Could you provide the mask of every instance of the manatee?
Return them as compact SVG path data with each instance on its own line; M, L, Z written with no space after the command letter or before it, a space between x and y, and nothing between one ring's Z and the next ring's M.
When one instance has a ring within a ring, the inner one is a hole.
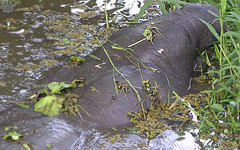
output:
M50 118L42 114L18 107L12 107L0 112L0 126L3 127L13 125L21 127L23 132L28 132L32 130L38 130L38 134L32 133L22 138L26 141L35 149L46 149L46 144L51 144L56 149L68 149L78 137L80 132L89 128L98 126L119 125L129 123L129 118L125 114L132 110L137 111L142 107L145 109L149 108L151 102L148 97L145 89L144 91L142 80L147 80L153 85L157 86L158 92L156 96L160 98L162 102L171 102L174 100L173 95L173 90L181 96L186 95L189 90L195 62L197 55L197 49L201 52L210 46L216 39L208 29L206 25L198 19L201 19L213 25L216 31L220 34L220 23L214 20L216 19L209 11L218 14L218 10L214 6L205 4L189 4L176 11L168 13L154 19L122 29L112 35L109 40L92 53L102 60L97 60L87 57L84 63L75 69L71 69L64 67L59 68L50 72L47 76L40 80L35 84L46 84L55 81L61 81L70 82L75 79L84 78L85 81L89 81L84 86L76 88L70 91L80 96L79 104L91 114L91 118L81 111L83 118L82 120L77 117L60 114L59 116ZM2 140L0 143L0 149L20 149L19 144L11 143ZM148 40L144 40L143 33L148 26L155 33L152 39ZM108 53L112 62L119 71L114 70L112 64L104 51L103 46ZM116 84L120 87L116 93ZM115 49L121 47L123 50ZM134 89L128 84L130 82ZM122 75L129 81L127 82ZM136 94L136 90L139 96Z

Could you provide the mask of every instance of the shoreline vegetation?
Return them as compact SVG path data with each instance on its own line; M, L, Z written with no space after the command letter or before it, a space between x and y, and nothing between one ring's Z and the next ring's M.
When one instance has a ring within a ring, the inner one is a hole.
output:
M163 14L170 11L181 8L181 6L191 3L211 4L219 9L219 16L210 11L217 19L221 26L221 31L220 36L215 30L212 25L201 20L205 24L215 37L217 40L210 49L213 49L213 54L209 55L206 50L202 53L200 55L209 68L207 72L202 72L202 68L200 69L201 75L193 79L199 83L203 82L211 84L211 90L203 90L196 94L190 94L181 99L175 92L176 100L171 106L168 104L160 104L158 108L150 107L149 111L142 121L141 113L137 112L130 112L128 114L131 119L130 121L136 125L138 134L144 134L150 139L163 132L164 130L169 128L166 122L158 120L164 120L168 115L168 121L172 120L173 121L181 120L182 124L177 127L180 135L182 134L181 129L182 125L192 119L186 116L173 115L176 111L180 111L183 114L187 114L186 110L191 110L197 117L198 121L190 123L195 124L199 131L199 138L207 140L212 144L203 145L204 148L235 149L239 149L240 135L240 119L239 115L240 95L240 28L240 1L234 0L204 0L206 1L198 0L181 1L169 0L156 0ZM135 21L137 23L147 10L151 4L156 2L152 0L146 0ZM228 26L226 33L223 28L224 23Z
M201 138L211 139L213 141L212 145L207 146L206 148L216 148L223 149L240 148L239 144L240 138L240 119L239 115L240 95L240 24L240 1L234 0L204 0L206 1L198 0L189 0L188 3L194 3L196 2L205 4L207 3L213 5L219 9L219 16L215 15L218 19L221 25L221 33L219 36L210 24L204 23L214 35L218 41L213 44L214 54L211 56L207 56L206 51L201 54L207 57L202 57L210 69L208 72L202 73L200 77L203 82L209 82L212 86L211 90L200 91L197 95L202 98L195 101L201 101L200 105L194 109L189 107L189 104L194 105L193 103L184 101L181 102L193 111L198 117L200 123L199 128ZM165 8L173 9L178 8L183 5L187 2L181 1L165 0L167 1L157 0L163 13L169 11ZM223 31L223 24L225 22L228 28L226 32ZM149 3L151 0L145 1ZM190 98L188 94L187 99ZM141 17L138 16L137 19Z

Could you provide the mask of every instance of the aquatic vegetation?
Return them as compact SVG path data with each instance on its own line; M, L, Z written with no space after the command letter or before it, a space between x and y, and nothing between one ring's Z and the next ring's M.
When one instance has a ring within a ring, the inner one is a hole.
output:
M192 120L192 118L191 117L187 115L188 111L187 107L182 104L177 104L173 107L168 104L162 103L160 98L158 95L158 91L156 86L152 86L152 84L148 81L150 80L144 80L142 81L143 85L143 89L146 93L148 97L148 99L152 102L150 107L149 110L144 111L146 117L144 119L143 116L142 111L137 112L131 111L127 114L130 118L130 122L134 124L136 129L137 133L142 134L151 139L155 137L159 134L163 133L164 130L171 128L168 122L182 122L182 124ZM181 124L177 123L176 126L181 126Z
M70 61L70 65L72 69L73 69L77 67L79 65L85 61L85 58L78 57L72 56L70 58L71 63Z
M93 59L100 61L102 59L92 54L87 55Z
M122 137L121 134L116 134L118 135L112 136L109 140L108 138L108 142L114 143L122 141Z
M59 112L62 106L62 104L65 99L64 97L60 97L53 95L49 95L47 96L46 96L40 99L34 106L34 111L39 112L40 112L51 117L58 115L59 115Z
M22 144L26 150L31 150L31 148L27 145L29 144L23 144L25 143Z
M129 86L125 84L124 83L119 81L115 81L116 85L117 85L118 93L124 92L122 93L126 94L127 93Z
M45 59L40 62L42 63L47 67L49 67L54 66L58 64L58 61L56 60Z
M0 81L0 87L4 87L6 85L4 83Z
M46 146L49 150L50 149L54 147L50 144L46 144Z
M147 80L143 80L142 82L144 91L145 91L149 99L153 101L157 101L158 100L156 99L161 97L156 97L158 93L157 87L156 86L152 86L148 79Z
M26 71L31 69L35 70L36 69L40 69L43 67L41 65L33 64L26 64L24 65L20 63L19 62L17 67L24 71Z
M1 23L0 24L0 30L1 30L7 27L7 26Z
M9 138L10 138L15 141L19 140L20 137L22 137L24 136L20 133L19 133L15 131L19 128L15 126L8 126L6 127L5 127L4 131L6 132L12 130L14 131L10 132L9 132L3 136L3 140L5 140Z
M148 27L144 30L143 35L145 38L145 40L150 41L153 45L153 40L154 36L157 36L158 34L162 36L157 27L150 26L146 26ZM154 31L155 30L157 31Z
M68 94L65 96L65 99L62 106L61 111L65 113L66 114L68 114L75 115L79 113L78 100L79 96L78 95Z
M83 78L79 78L81 79L75 79L71 84L67 84L63 82L52 82L48 84L46 89L41 90L37 93L32 96L29 97L29 101L35 103L34 107L34 111L42 113L51 117L59 115L60 111L61 111L66 114L74 115L78 114L81 118L80 110L81 110L85 113L90 117L91 117L91 113L90 115L83 107L79 105L79 96L75 94L70 93L67 89L73 88L84 86L84 83L90 82L92 81L89 81L85 82Z
M15 141L19 140L19 138L23 136L22 134L18 133L15 131L11 132L10 132L6 135L4 135L3 140L5 140L9 138L10 138Z
M78 14L80 18L92 18L96 16L97 14L93 11L90 11L86 12L79 12Z

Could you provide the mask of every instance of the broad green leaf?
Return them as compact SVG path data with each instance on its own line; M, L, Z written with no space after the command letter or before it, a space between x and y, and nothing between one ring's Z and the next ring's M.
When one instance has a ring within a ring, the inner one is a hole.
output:
M59 114L59 112L62 106L62 104L65 98L63 97L57 97L54 95L51 95L44 97L39 100L34 106L34 111L39 112L40 112L51 117Z
M48 84L48 88L50 89L52 93L60 94L60 91L66 88L70 88L74 86L71 84L67 84L63 82L50 82L52 83Z
M226 111L221 104L215 104L211 105L211 107L217 110L222 112L226 112Z
M19 138L23 136L22 134L18 133L15 131L11 132L10 132L6 135L4 135L3 140L5 140L9 138L10 138L15 141L19 140Z

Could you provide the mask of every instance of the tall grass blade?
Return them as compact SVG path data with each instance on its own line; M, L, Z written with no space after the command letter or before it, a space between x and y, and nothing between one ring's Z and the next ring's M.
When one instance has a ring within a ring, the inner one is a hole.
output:
M163 15L164 14L167 12L166 9L165 4L163 0L157 0L158 3L160 7L160 9Z
M207 22L206 21L199 18L199 20L203 22L208 28L218 41L220 41L220 37L212 25Z
M152 0L146 0L144 4L140 10L140 11L135 21L138 22L140 18L144 15L144 13L148 8L152 2Z

